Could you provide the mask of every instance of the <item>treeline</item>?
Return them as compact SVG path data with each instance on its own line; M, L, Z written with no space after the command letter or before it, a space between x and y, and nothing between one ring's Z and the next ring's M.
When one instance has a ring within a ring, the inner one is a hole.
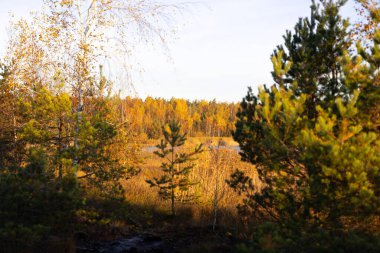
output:
M135 133L143 134L150 139L158 139L161 135L162 126L173 120L178 121L182 126L183 130L187 132L190 137L223 137L230 136L233 130L236 119L236 114L239 106L238 103L219 103L214 100L210 101L201 100L199 101L191 101L183 99L173 98L169 100L161 98L156 98L148 97L144 100L137 98L126 97L125 102L124 114L128 122Z

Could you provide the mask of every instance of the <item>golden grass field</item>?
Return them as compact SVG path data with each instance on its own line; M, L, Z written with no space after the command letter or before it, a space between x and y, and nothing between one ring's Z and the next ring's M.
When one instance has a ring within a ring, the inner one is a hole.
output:
M184 215L188 218L191 225L200 226L206 226L211 225L214 219L216 205L217 203L217 224L225 226L236 226L237 211L236 207L241 201L241 197L225 182L236 169L242 170L252 177L255 183L258 183L256 172L253 166L240 160L236 143L230 138L224 138L224 147L217 148L218 138L190 138L187 142L184 148L190 150L197 144L202 143L207 143L204 147L204 152L200 154L193 170L190 176L193 181L198 183L187 192L182 193L198 196L192 203L177 201L178 216ZM170 202L162 199L158 194L156 188L151 188L145 181L154 177L159 177L162 173L160 167L162 160L153 154L152 146L145 144L149 149L143 148L143 155L145 163L143 164L139 175L127 181L124 186L126 190L126 198L132 204L143 208L152 212L160 212L169 214L170 208ZM151 213L146 213L147 217Z
M225 144L227 146L238 146L238 143L234 141L232 137L188 137L187 140L186 145L189 146L191 145L203 143L205 145L213 144L211 145L216 146L221 139ZM143 142L143 146L154 146L158 144L160 140L158 139L148 139L144 141Z

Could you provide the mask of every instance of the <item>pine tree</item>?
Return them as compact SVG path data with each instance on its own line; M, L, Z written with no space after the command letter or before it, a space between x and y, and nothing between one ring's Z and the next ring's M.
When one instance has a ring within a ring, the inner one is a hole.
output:
M371 45L366 48L360 43L357 44L357 55L352 56L347 53L345 55L344 64L345 84L351 91L358 90L360 91L358 102L358 109L367 113L361 115L362 121L365 127L374 131L380 134L380 52L380 7L373 7L371 14L372 17L371 22L374 28L371 43Z
M293 90L296 95L303 94L307 94L306 106L307 110L306 112L309 118L315 117L316 113L314 105L319 104L324 108L332 106L331 102L337 97L345 94L345 87L342 82L343 75L341 65L339 59L350 46L351 44L348 38L348 20L342 18L339 14L339 10L348 0L344 0L332 1L334 0L322 1L323 10L320 10L320 6L313 0L311 7L311 14L310 18L301 18L294 28L294 32L288 30L284 37L284 45L278 46L271 57L278 58L278 63L272 74L276 83ZM286 68L286 74L279 75L278 71L282 68Z
M246 197L243 208L252 208L257 219L275 222L282 230L283 236L297 242L297 251L309 252L310 246L301 243L305 236L322 230L335 236L342 231L349 231L353 225L364 234L372 220L379 217L380 199L379 185L380 171L380 141L378 131L379 117L378 101L379 95L378 82L378 43L375 36L373 50L365 51L359 46L359 55L351 56L344 47L337 50L343 57L330 58L331 54L319 55L315 58L308 54L298 55L299 58L288 58L286 62L278 61L279 57L272 57L276 84L269 88L261 88L256 96L250 88L247 95L242 101L233 138L240 144L242 159L255 165L260 179L263 184L259 187L240 171L234 173L228 183ZM325 1L321 16L318 20L331 20L323 17L340 5L341 1L332 9L333 1ZM321 42L326 34L323 29L316 29L316 33L307 40L311 43ZM321 71L329 68L332 58L336 61L333 65L339 67L340 77ZM345 33L340 33L339 38L331 41L331 48L339 47L341 41L345 40ZM308 65L311 69L300 69ZM316 252L321 250L317 245ZM377 230L375 225L370 228ZM281 56L280 50L277 56Z
M202 145L197 145L192 153L181 152L180 149L186 142L186 134L181 134L181 125L177 122L174 121L163 127L162 131L165 138L156 146L159 149L153 153L161 158L167 160L160 165L164 174L159 178L155 178L145 181L152 187L158 187L160 195L165 199L169 199L171 202L171 213L174 217L176 213L175 203L178 198L179 191L186 191L197 183L188 179L192 169L196 164L192 163L196 160L196 156L202 152Z

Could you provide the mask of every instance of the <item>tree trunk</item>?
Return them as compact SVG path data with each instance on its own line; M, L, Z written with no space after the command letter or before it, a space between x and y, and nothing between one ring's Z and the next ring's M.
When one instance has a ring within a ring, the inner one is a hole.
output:
M175 204L175 200L174 183L174 147L172 147L172 152L171 152L172 157L171 164L171 208L173 218L175 216L176 216Z
M171 208L173 218L175 215L176 217L175 202L174 188L172 185L171 190Z
M63 167L61 162L60 159L63 151L63 145L62 141L63 135L63 123L62 116L60 116L58 122L58 158L59 160L57 161L58 163L58 178L60 182L62 182L63 174Z
M79 160L78 156L79 142L79 130L80 124L82 120L82 107L83 109L82 100L82 89L80 86L78 89L78 93L77 97L78 101L77 102L78 104L76 110L76 118L75 133L74 146L75 150L75 154L74 158L73 165L75 172L75 174L77 174L78 168L77 168Z

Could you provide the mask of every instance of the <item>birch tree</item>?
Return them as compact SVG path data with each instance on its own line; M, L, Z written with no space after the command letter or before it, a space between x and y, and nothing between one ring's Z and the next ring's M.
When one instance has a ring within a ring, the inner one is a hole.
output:
M131 73L135 67L133 58L136 46L143 43L147 45L153 44L159 45L166 51L166 40L174 29L173 17L180 12L181 7L161 3L151 0L136 1L106 0L44 0L43 9L39 12L33 13L31 21L21 20L11 22L9 44L4 63L8 68L10 73L6 81L12 84L10 88L14 94L18 92L26 92L31 100L38 90L37 83L56 94L62 93L68 93L72 100L72 110L75 119L73 125L72 143L74 150L73 165L78 174L81 170L79 160L80 150L85 149L85 141L80 140L83 130L94 115L91 105L95 98L106 97L112 93L112 85L108 85L109 89L104 89L104 75L108 75L108 84L113 84L118 80L112 80L113 69L119 69L125 79L117 84L125 86L132 86ZM15 117L14 122L14 129L21 128L20 124ZM125 125L125 122L108 122L106 124ZM57 81L61 84L58 90Z

